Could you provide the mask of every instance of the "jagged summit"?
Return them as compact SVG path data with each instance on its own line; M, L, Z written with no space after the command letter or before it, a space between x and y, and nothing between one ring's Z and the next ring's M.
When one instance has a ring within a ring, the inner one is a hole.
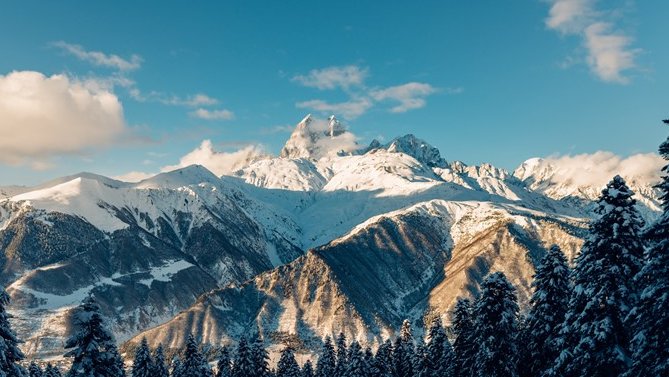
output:
M298 123L288 140L280 152L280 157L285 158L292 158L319 159L326 156L350 153L358 149L358 146L355 140L355 136L347 130L345 126L333 115L326 120L316 119L309 113L302 121Z
M394 139L385 145L381 145L375 138L364 151L366 152L375 150L376 149L383 149L392 153L403 153L411 156L430 167L446 168L448 165L447 161L441 157L439 150L428 143L412 134L408 134Z

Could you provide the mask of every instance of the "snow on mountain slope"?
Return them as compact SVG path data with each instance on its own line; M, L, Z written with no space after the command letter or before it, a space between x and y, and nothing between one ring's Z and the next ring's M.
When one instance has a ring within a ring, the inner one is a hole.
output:
M654 186L659 180L659 170L663 163L659 156L637 155L621 161L616 157L603 152L598 152L591 155L544 159L540 158L533 158L524 162L514 171L513 175L525 184L528 189L554 199L563 201L591 212L594 208L592 204L599 196L604 186L615 174L619 174L626 179L628 185L634 192L640 210L646 219L653 219L660 210L659 191ZM632 161L635 157L642 160L637 163ZM637 168L633 165L642 165Z
M235 175L242 178L245 182L255 186L271 189L308 192L321 190L326 183L326 178L321 175L317 168L311 161L304 159L275 158L275 159L262 160L236 172Z
M91 293L98 295L106 315L110 317L121 340L144 328L158 324L190 305L197 296L219 285L243 281L261 272L290 261L303 253L297 244L297 230L291 219L276 213L247 196L234 185L229 185L202 167L194 166L156 176L136 184L129 184L87 174L58 182L53 186L24 193L0 202L0 280L11 284L12 311L26 322L16 324L30 352L46 355L59 350L67 333L70 308L84 295Z
M192 332L202 337L203 342L215 345L227 344L244 335L260 332L276 351L284 340L289 339L303 352L318 351L323 335L333 336L342 331L350 338L372 345L393 334L404 318L410 318L417 329L425 314L438 313L447 319L454 295L473 295L486 273L503 268L520 288L521 300L528 300L530 278L534 271L534 264L550 244L557 242L571 255L580 245L581 223L572 219L553 217L517 206L478 202L456 202L432 200L398 211L374 217L345 236L313 250L290 264L262 274L240 286L224 288L205 295L192 307L165 324L138 335L125 345L130 349L144 336L154 345L161 343L171 348L183 345L185 335Z
M534 264L551 243L559 243L570 257L577 251L589 212L587 206L595 191L576 200L559 194L570 189L568 180L554 193L556 174L529 166L513 174L488 164L469 166L457 161L448 164L435 147L409 134L385 144L375 143L363 149L335 117L322 122L309 116L298 124L279 157L253 162L233 174L218 177L199 165L157 175L137 183L124 183L85 172L21 191L0 201L0 280L10 285L17 328L31 354L57 354L69 329L69 310L83 294L97 294L121 341L164 321L168 322L149 332L151 338L173 345L181 344L185 331L193 331L215 345L259 327L277 345L286 337L303 342L305 349L316 349L320 336L344 330L349 336L372 343L392 333L404 316L416 321L429 310L445 315L458 295L477 295L478 285L488 272L504 270L518 286L522 303L526 298Z

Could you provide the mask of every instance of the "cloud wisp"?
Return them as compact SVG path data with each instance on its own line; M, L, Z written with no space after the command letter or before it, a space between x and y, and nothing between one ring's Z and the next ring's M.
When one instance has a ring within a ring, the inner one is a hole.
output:
M222 110L210 110L203 108L199 108L189 113L191 116L199 119L206 120L229 120L234 119L234 114L232 111L224 109Z
M143 60L140 56L135 54L131 55L129 59L125 59L115 54L108 54L98 51L91 51L84 49L81 45L73 44L62 41L59 41L52 43L53 46L62 50L69 54L70 54L83 61L88 62L97 66L102 66L115 69L121 71L131 71L140 68Z
M429 83L413 82L382 88L369 88L365 84L370 69L353 65L335 66L311 70L307 75L296 75L290 80L307 87L312 87L321 90L341 90L349 97L347 101L332 102L321 99L313 99L297 102L296 107L302 109L308 109L321 113L334 113L350 120L357 118L376 106L383 103L395 103L387 111L393 113L402 113L424 107L427 103L427 97L439 91ZM457 94L462 92L462 88L448 88L445 92L449 94Z
M547 27L564 35L579 36L587 53L585 60L592 73L604 82L624 84L629 83L630 79L626 73L637 67L636 58L642 49L632 47L633 38L618 30L611 17L612 12L606 12L595 9L595 0L549 0L551 5L548 16L545 21Z
M292 81L297 82L304 86L317 88L321 90L338 88L347 89L353 86L361 86L368 75L368 69L359 67L355 65L349 65L345 66L334 66L321 69L314 69L305 75L297 75L292 78Z

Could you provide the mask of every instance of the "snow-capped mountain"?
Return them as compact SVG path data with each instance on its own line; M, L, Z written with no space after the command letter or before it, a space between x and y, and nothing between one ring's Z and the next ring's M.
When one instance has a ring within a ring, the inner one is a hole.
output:
M259 331L275 346L287 337L302 343L305 351L315 349L321 336L345 330L349 336L371 344L392 333L405 316L417 322L428 312L446 315L458 295L476 294L480 280L491 271L503 270L518 287L521 301L526 300L535 263L549 245L558 242L571 257L579 247L595 194L574 199L567 182L556 192L550 184L557 176L544 166L537 170L528 162L512 173L488 164L470 166L458 161L448 162L434 146L412 135L401 136L383 145L375 140L366 148L334 116L324 121L307 116L297 126L278 157L254 161L231 175L218 177L199 165L161 174L137 183L127 183L88 173L65 177L36 187L7 189L0 199L0 278L9 287L16 327L28 354L59 355L63 340L69 331L70 309L89 293L96 294L119 339L131 347L141 336L176 348L190 331L212 344L227 342L243 333ZM643 204L656 202L655 191L641 191ZM645 213L650 217L657 207L647 206ZM634 181L632 187L646 187Z
M524 162L514 171L513 175L524 183L528 189L554 199L566 202L589 211L593 209L592 203L598 198L607 181L612 177L603 177L599 180L585 179L570 166L561 166L557 163L548 159L533 158ZM635 174L623 174L629 187L633 190L640 209L646 218L651 219L660 211L659 190L653 186L659 181L659 170L658 174L651 177L640 176ZM590 171L587 166L584 173L593 176L601 175L596 171ZM596 170L595 166L592 170Z

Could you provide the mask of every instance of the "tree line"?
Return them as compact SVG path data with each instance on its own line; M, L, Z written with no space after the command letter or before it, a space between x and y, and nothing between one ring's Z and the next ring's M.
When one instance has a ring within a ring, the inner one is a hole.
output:
M133 366L127 370L134 377L505 377L646 377L669 376L669 165L665 165L659 185L663 212L654 223L645 224L636 208L633 193L620 176L614 177L601 192L585 241L571 268L559 247L555 245L549 248L537 267L532 286L533 292L526 315L520 315L515 288L501 271L485 277L477 299L459 298L451 315L451 324L447 332L439 317L430 320L425 337L414 337L409 320L405 320L394 340L386 340L374 351L355 340L348 342L343 332L335 340L325 337L315 365L309 360L300 367L290 346L282 350L276 368L270 369L268 353L260 337L240 338L233 353L228 347L221 348L213 369L191 334L179 355L167 362L161 346L151 352L144 338L135 351ZM111 334L105 327L98 304L89 296L80 306L75 319L79 329L65 344L72 366L64 373L69 377L120 377L126 375L126 369ZM26 370L20 365L24 356L18 347L19 341L11 329L6 308L10 298L3 289L0 293L0 377L59 377L62 371L48 363L44 370L33 362ZM669 138L658 148L662 157L669 161Z

